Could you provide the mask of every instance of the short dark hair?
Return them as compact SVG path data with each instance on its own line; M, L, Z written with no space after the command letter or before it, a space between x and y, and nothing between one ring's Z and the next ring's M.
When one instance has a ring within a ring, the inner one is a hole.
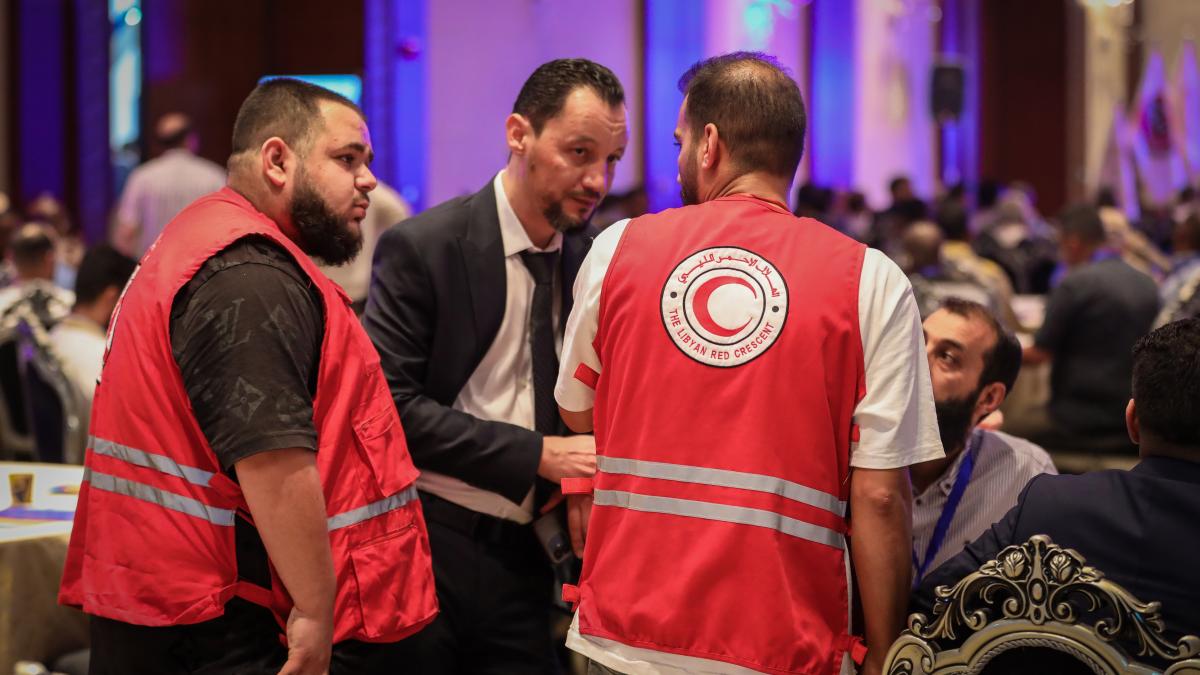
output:
M1140 430L1166 442L1184 446L1200 446L1200 387L1196 386L1200 378L1200 318L1190 318L1169 323L1141 338L1133 348L1132 396L1135 401Z
M29 222L18 228L10 241L10 249L14 265L19 269L26 269L32 266L40 264L50 252L54 250L55 243L51 234L52 230L50 226L40 222Z
M1097 206L1102 208L1109 207L1107 208L1117 207L1118 203L1114 189L1110 186L1105 186L1100 188L1097 194L1096 203Z
M171 133L157 137L159 144L166 149L171 149L183 147L193 130L190 121Z
M983 305L976 302L950 296L943 301L940 308L964 318L981 320L988 326L995 337L995 343L983 356L983 367L977 387L977 391L993 382L999 382L1005 386L1006 395L1011 393L1021 367L1022 359L1022 348L1016 336L1005 328L993 313Z
M580 58L552 60L539 66L524 83L514 103L512 112L524 116L530 123L536 135L540 133L546 122L561 112L569 95L579 87L590 88L604 103L614 107L624 103L625 97L622 85L613 72L604 66L589 60Z
M984 179L976 186L976 207L980 209L989 208L995 205L998 199L1001 187L996 181L989 179Z
M889 188L889 193L894 197L901 187L907 186L911 187L911 179L905 175L897 175L890 179L888 186Z
M939 206L935 215L937 223L945 239L953 241L965 241L969 239L968 214L965 208L959 204L952 202L944 202Z
M1095 206L1088 204L1076 204L1065 209L1060 216L1059 221L1060 232L1064 236L1071 235L1091 244L1098 244L1106 241L1106 233L1098 210Z
M308 143L321 122L319 102L326 101L345 105L365 119L361 109L350 100L330 90L299 80L288 78L277 78L258 85L248 96L238 111L233 130L231 159L241 153L257 151L267 139L277 136L298 153L306 152Z
M108 244L98 244L87 251L79 266L75 282L76 303L86 305L96 301L107 288L115 287L119 290L123 288L137 266L137 262L132 258L121 253Z
M686 97L685 118L695 135L701 135L706 124L714 124L725 141L735 165L746 171L762 170L774 175L792 178L803 155L806 126L806 114L802 95L796 83L775 58L762 53L739 51L706 59L695 64L679 79L679 87Z

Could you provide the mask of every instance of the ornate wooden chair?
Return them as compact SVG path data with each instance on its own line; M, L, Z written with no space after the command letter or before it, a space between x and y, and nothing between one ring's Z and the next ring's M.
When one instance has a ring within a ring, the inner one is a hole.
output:
M883 671L889 675L971 675L996 672L1032 672L1028 667L1002 668L1009 656L1020 654L1026 663L1045 655L1048 660L1072 662L1076 670L1104 675L1200 675L1200 637L1186 636L1173 643L1165 637L1160 602L1143 602L1090 566L1075 550L1058 547L1046 535L1036 535L1024 544L1009 547L955 585L938 587L932 618L918 613L910 616L908 627L890 649ZM1136 662L1128 653L1135 648L1135 657L1155 659L1155 665ZM1055 672L1058 668L1042 668L1042 672Z

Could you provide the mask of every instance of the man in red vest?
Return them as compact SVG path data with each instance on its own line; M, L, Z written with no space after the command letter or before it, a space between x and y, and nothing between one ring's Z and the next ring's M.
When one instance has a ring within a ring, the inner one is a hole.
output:
M795 218L784 205L802 150L806 116L796 83L769 56L739 52L700 62L680 80L685 97L678 120L679 176L685 207L614 224L598 237L577 279L556 394L564 418L575 431L595 430L598 466L594 479L564 480L577 547L586 534L581 584L564 592L579 607L566 644L591 659L595 673L848 673L850 653L865 659L864 672L878 673L889 646L902 628L910 579L911 510L908 466L942 456L918 310L905 275L892 262L815 220ZM852 557L864 616L866 649L851 635L848 566Z
M360 229L376 180L369 168L373 153L365 120L355 104L326 90L291 79L261 84L242 105L235 124L228 187L195 201L170 222L139 264L111 319L105 362L95 396L84 475L59 600L92 615L92 674L181 673L364 673L400 671L393 645L433 619L437 612L426 532L414 483L417 475L375 351L356 319L345 293L319 271L308 255L336 264L350 260L360 248Z

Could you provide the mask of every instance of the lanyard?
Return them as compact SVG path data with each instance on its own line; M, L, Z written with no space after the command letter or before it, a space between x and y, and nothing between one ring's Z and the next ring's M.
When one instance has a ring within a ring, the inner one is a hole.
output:
M913 565L917 569L913 582L914 589L928 570L943 544L950 525L959 506L973 471L977 446L978 432L971 437L962 462L959 466L952 489L935 527L923 560L919 562L915 548L912 552Z

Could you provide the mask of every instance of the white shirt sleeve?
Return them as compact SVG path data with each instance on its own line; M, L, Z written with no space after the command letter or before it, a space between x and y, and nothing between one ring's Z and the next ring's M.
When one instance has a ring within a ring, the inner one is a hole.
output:
M595 395L593 385L575 377L582 364L584 372L589 370L598 376L602 368L594 343L598 328L598 318L604 279L629 219L612 224L596 237L578 272L573 289L574 304L565 329L558 379L555 390L555 398L563 409L574 412L582 412L593 408Z
M860 432L859 440L850 457L850 466L873 469L892 469L944 457L938 428L921 321L910 283L898 266L878 250L868 249L864 258L859 291L859 317L865 367L865 395L856 408L854 418Z

